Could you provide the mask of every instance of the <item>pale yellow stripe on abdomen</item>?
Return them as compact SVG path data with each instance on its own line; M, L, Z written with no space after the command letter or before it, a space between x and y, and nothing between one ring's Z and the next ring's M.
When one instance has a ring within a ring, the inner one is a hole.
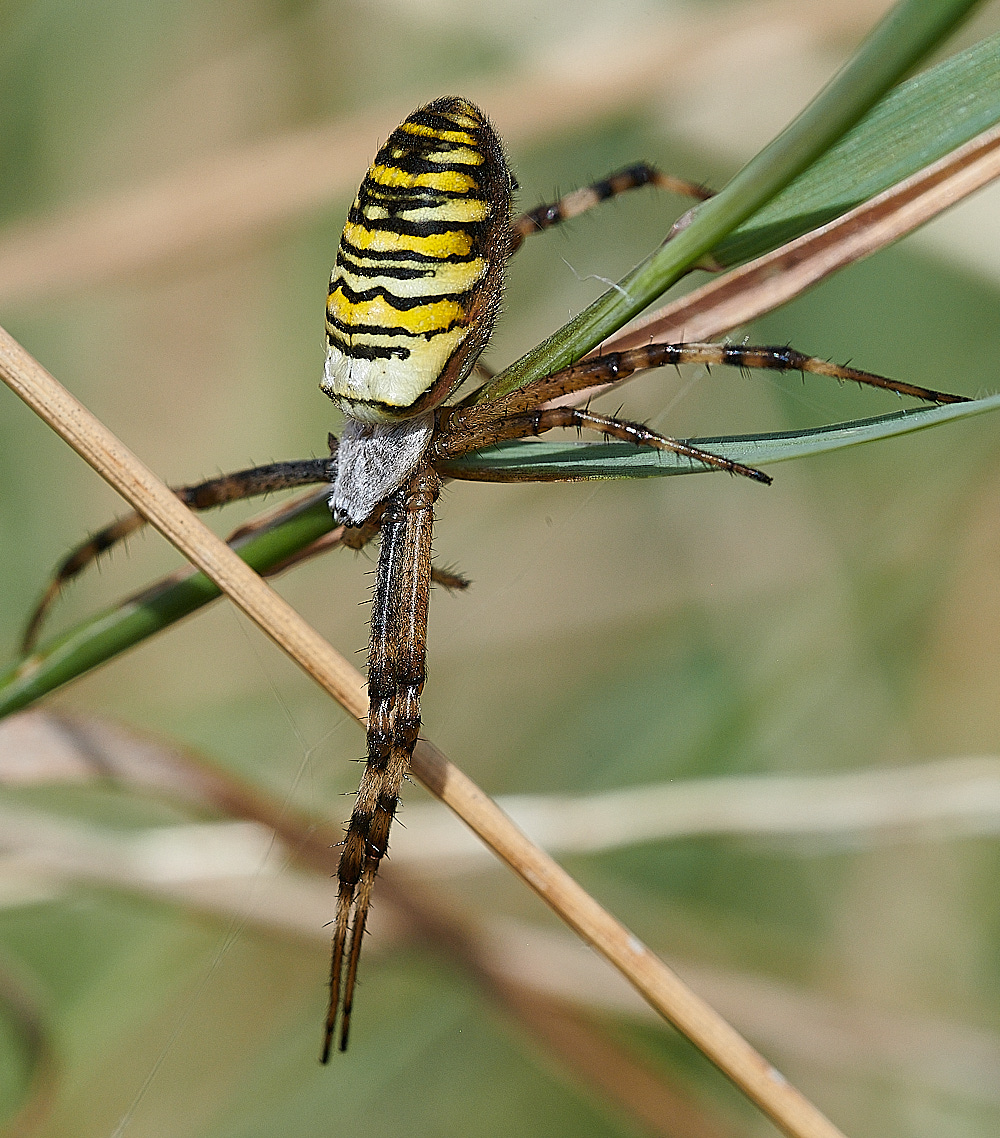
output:
M477 145L476 139L466 131L460 130L451 131L434 128L423 124L406 121L397 129L404 133L472 147ZM478 125L471 120L465 120L470 128L474 128Z
M467 193L476 187L476 183L471 176L457 171L445 169L415 174L393 166L374 165L369 172L368 178L377 185L386 187L425 188L447 193Z
M402 208L397 211L397 217L411 223L446 223L471 224L485 220L489 217L489 205L478 199L454 199L431 206L419 206L412 209Z

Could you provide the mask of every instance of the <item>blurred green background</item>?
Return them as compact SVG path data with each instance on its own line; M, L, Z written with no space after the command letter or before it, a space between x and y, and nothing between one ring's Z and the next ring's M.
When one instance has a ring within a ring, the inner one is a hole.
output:
M170 483L190 482L249 464L322 453L337 414L319 390L324 289L347 206L377 144L413 106L447 92L480 101L506 139L525 208L639 158L718 186L779 129L848 54L885 6L873 2L515 3L495 10L461 0L159 2L24 0L0 8L0 322ZM467 595L433 594L425 733L491 793L581 794L706 776L828 774L1000 753L1000 452L987 417L887 443L777 467L771 489L724 477L559 486L450 485L437 511L436 558L474 579ZM0 866L0 964L43 1026L54 1063L31 1134L79 1136L773 1134L772 1127L669 1029L578 991L579 1008L615 1048L700 1107L690 1124L646 1122L578 1076L427 947L371 937L349 1054L316 1066L326 975L325 931L271 928L48 873L8 839ZM849 1135L988 1136L1000 1128L1000 910L996 837L928 827L798 839L706 835L563 858L573 873L649 944L743 1005L739 1027ZM58 694L48 708L116 719L204 754L283 801L338 824L348 813L364 743L356 727L230 607L218 605ZM996 391L1000 338L1000 195L989 190L903 244L855 267L740 334L971 396ZM13 657L20 626L59 556L121 509L112 492L4 388L0 393L0 645ZM574 314L656 245L685 204L642 191L528 243L511 268L504 315L485 359L498 368ZM896 410L894 398L810 380L689 371L651 375L604 403L679 437L788 429ZM42 786L9 778L0 804L126 834L204 818L99 782ZM339 552L286 576L278 587L346 655L364 649L372 556ZM485 866L439 883L448 903L546 944L557 922L502 870ZM61 627L177 564L176 554L151 535L68 591L55 618ZM13 1015L0 1020L0 1115L13 1118L27 1083L30 1051ZM992 7L955 42L970 43L1000 25ZM237 507L213 524L225 533L250 511ZM260 882L249 874L232 885L250 898Z

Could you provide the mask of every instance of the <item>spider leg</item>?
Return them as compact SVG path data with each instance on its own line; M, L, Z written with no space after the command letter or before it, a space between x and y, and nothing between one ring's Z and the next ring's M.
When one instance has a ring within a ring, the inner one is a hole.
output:
M433 460L445 460L507 440L537 435L555 428L585 428L599 431L607 437L673 452L709 466L767 484L773 480L761 471L704 450L687 442L662 435L639 423L596 414L580 408L557 406L519 412L484 423L471 430L452 429L452 420L432 444Z
M471 581L460 573L432 565L431 574L431 582L450 591L463 591L471 586Z
M704 343L653 343L624 351L595 356L525 386L497 399L455 410L463 426L476 422L479 417L489 419L529 409L566 395L596 387L621 383L638 371L685 364L703 364L762 370L799 371L875 387L935 403L946 404L967 401L965 397L940 392L806 355L788 346L762 346Z
M339 1048L346 1050L359 959L371 898L380 863L386 853L400 785L406 773L420 727L420 696L424 685L433 508L441 486L437 474L424 461L404 487L389 498L383 517L381 544L374 592L368 678L369 703L368 756L340 859L338 905L331 957L330 999L321 1059L329 1060L338 1014L341 1018Z
M229 474L194 485L175 488L173 493L192 510L202 510L275 491L329 481L329 459L312 459L266 465ZM31 616L22 637L21 652L27 655L34 646L47 613L66 583L79 574L103 554L145 526L146 519L134 512L124 516L96 533L75 549L60 563Z
M344 546L358 552L371 542L379 532L384 509L378 509L362 526L354 527L341 525L290 556L269 571L269 575L279 573L337 546ZM471 581L456 571L432 565L431 570L431 582L450 591L463 591L471 586ZM256 519L229 536L226 541L232 541L235 536L243 536L262 527ZM265 520L273 524L271 517Z
M652 185L678 195L704 200L712 196L712 191L700 184L687 181L661 172L648 163L637 163L565 195L554 202L542 204L514 219L511 224L511 237L510 254L516 252L529 235L546 230L580 215L604 201L636 188Z
M673 451L709 465L765 482L771 480L756 469L719 457L682 441L663 436L642 425L597 415L569 407L544 407L555 399L600 386L615 386L638 371L664 366L696 363L810 373L863 384L941 404L966 401L965 397L939 392L809 356L787 346L755 346L706 343L671 344L657 343L590 358L493 400L473 403L467 401L439 412L439 431L432 444L433 457L446 460L503 441L537 434L555 427L589 427L612 437Z
M702 202L714 194L706 186L663 173L650 164L640 162L613 173L604 178L566 194L553 202L543 203L511 220L510 256L517 252L528 236L547 230L581 215L605 201L634 189L650 185L681 196L692 197ZM474 370L488 382L496 372L480 359L476 362Z
M281 561L270 567L262 576L274 576L337 547L344 546L358 552L379 533L382 511L378 510L360 527L351 527L341 524L304 547L296 550ZM301 510L329 497L328 485L323 490L295 499L249 521L231 533L226 539L228 545L259 532L272 529Z

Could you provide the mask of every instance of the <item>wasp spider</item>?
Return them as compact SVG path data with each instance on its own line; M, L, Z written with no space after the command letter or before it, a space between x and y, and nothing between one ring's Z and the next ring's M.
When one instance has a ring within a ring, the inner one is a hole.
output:
M347 217L329 287L326 313L327 351L322 388L347 417L339 439L331 439L332 458L256 468L176 491L185 502L198 509L279 489L329 480L331 511L349 529L346 544L359 548L379 533L381 541L374 591L368 670L369 713L367 762L340 856L338 905L334 925L329 1006L321 1059L327 1061L340 1017L339 1047L347 1045L361 946L377 873L387 848L398 795L420 728L420 701L424 679L433 513L446 461L499 442L533 436L557 427L587 428L636 445L674 451L695 461L768 484L768 475L634 423L552 401L667 364L700 363L809 372L865 383L942 404L959 398L827 363L785 347L655 343L622 353L595 356L498 398L447 402L475 369L499 314L506 262L526 238L627 190L650 183L703 198L708 192L641 164L511 220L514 183L499 136L480 110L464 99L446 96L419 108L393 131L374 159ZM29 643L59 586L103 551L144 524L134 514L101 531L64 561L29 626ZM447 585L464 582L441 575Z

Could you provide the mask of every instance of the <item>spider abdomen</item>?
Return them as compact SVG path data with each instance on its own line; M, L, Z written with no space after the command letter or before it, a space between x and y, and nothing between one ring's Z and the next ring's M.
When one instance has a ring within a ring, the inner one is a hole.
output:
M504 266L510 251L510 212L513 183L498 136L480 110L464 99L446 96L417 110L392 132L367 173L348 216L329 288L326 323L328 351L322 387L350 418L373 425L414 417L436 407L465 379L489 339L499 306Z

